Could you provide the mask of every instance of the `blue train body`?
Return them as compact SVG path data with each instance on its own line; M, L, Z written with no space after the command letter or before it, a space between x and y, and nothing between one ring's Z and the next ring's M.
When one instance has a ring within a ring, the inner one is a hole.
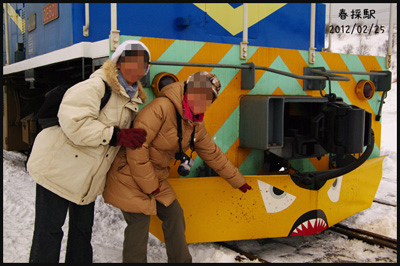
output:
M24 43L25 60L82 42L94 42L109 38L111 24L110 3L89 3L90 17L89 37L82 34L85 23L85 3L58 3L58 18L43 25L43 8L49 4L35 3L10 3L8 7L9 20L8 31L10 58L10 64L15 62L14 53L17 49L17 43ZM124 35L210 42L234 44L239 44L242 40L242 29L232 32L228 31L219 17L210 14L214 4L208 4L206 12L193 3L117 3L117 10L118 17L117 28ZM267 16L249 12L249 17L256 15L261 18L258 22L248 27L248 37L249 45L292 49L308 50L310 46L310 4L300 3L284 4ZM316 14L315 47L318 52L324 47L325 17L325 4L316 4ZM236 12L243 4L233 3L225 6L223 12ZM10 14L14 11L21 18L26 20L25 26L18 26ZM5 30L3 31L3 66L6 60ZM29 23L35 23L35 29L28 31ZM36 20L32 22L34 15Z

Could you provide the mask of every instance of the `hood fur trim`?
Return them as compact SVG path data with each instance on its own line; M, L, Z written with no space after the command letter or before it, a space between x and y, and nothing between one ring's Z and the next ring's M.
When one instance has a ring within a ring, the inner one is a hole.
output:
M114 64L111 60L107 60L101 67L104 71L105 76L105 80L107 83L115 93L120 94L122 87L119 83L117 78L118 74L118 70L115 63ZM147 100L147 96L145 91L140 81L138 81L138 96L142 101L144 104Z

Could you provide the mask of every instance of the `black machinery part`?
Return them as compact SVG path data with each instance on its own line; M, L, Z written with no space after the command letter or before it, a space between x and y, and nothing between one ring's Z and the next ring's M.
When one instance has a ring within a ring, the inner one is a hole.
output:
M372 129L370 131L371 138L371 142L368 144L366 149L362 156L345 166L337 169L325 170L327 171L310 172L291 174L291 176L294 180L298 180L300 182L305 185L310 185L317 182L322 182L348 173L359 167L361 165L368 159L372 152L375 144L374 139L374 133Z

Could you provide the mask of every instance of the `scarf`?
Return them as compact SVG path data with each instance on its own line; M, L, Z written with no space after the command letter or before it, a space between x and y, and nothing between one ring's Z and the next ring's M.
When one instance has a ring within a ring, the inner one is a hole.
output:
M128 85L121 72L118 69L118 74L117 78L119 82L125 90L131 99L132 98L135 96L138 89L138 82L133 83L133 85L131 86Z

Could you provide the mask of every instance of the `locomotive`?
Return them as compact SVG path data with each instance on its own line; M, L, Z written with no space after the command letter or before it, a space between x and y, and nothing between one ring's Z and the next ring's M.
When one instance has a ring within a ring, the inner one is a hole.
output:
M185 80L192 73L203 70L216 74L221 82L220 95L205 113L204 122L209 134L229 159L245 175L247 183L255 189L245 193L233 189L193 152L194 161L188 176L178 176L177 165L171 164L169 181L176 193L185 214L187 243L192 243L282 237L316 234L371 206L382 176L382 165L385 155L380 155L381 139L381 110L386 96L391 87L390 57L333 53L325 48L325 21L326 5L321 3L280 3L274 4L252 3L53 3L4 3L3 42L3 149L23 151L31 147L38 132L36 115L46 93L59 84L86 79L110 57L119 43L130 39L141 40L151 51L150 71L141 81L148 95L148 102L155 98L166 82ZM150 232L163 241L161 222L155 215L151 220Z

